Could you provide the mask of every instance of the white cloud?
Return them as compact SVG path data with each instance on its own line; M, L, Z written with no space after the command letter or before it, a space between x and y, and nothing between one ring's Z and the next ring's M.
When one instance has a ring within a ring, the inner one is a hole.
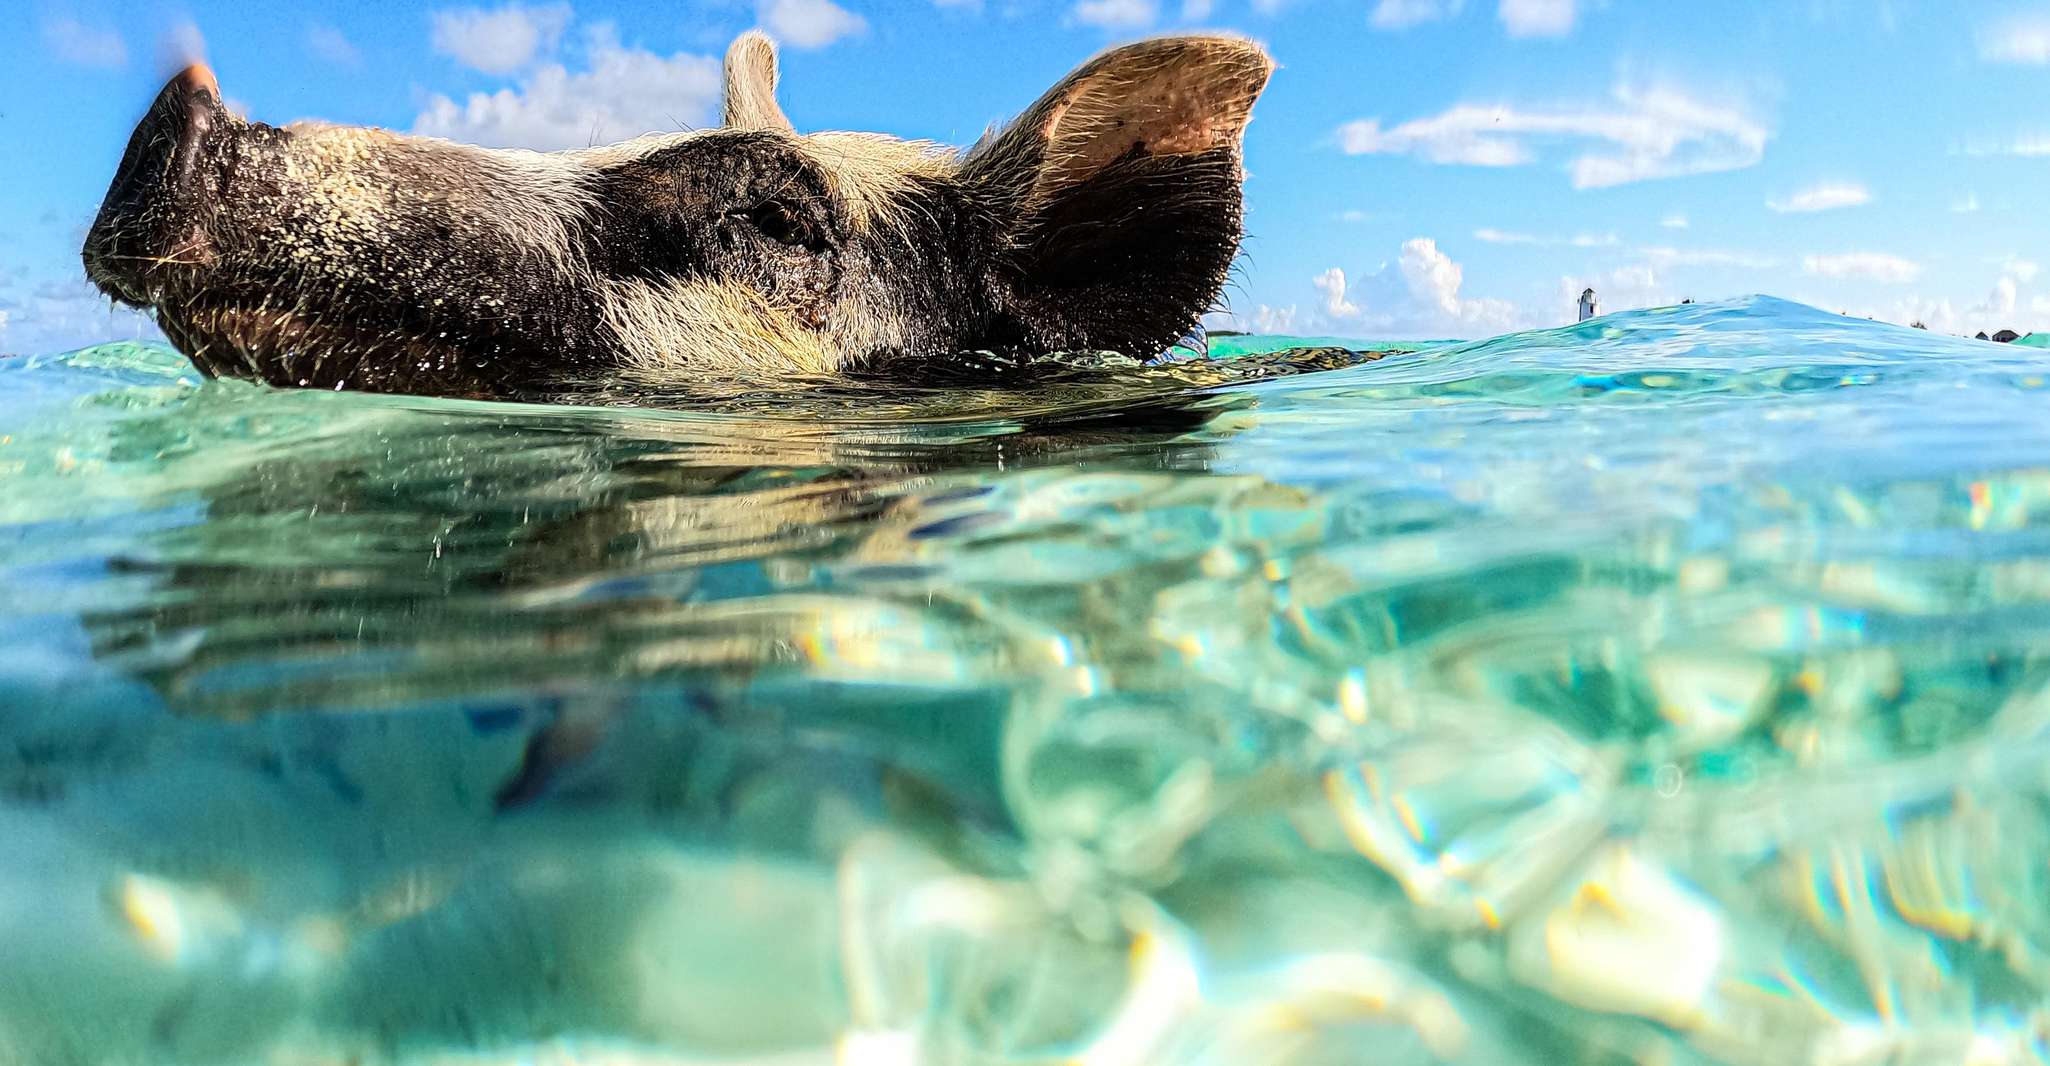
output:
M1971 157L2007 157L2036 158L2050 156L2050 133L2038 131L2019 134L2009 138L1992 140L1979 139L1969 142L1956 152Z
M1153 24L1159 17L1158 0L1081 0L1072 8L1071 21L1115 30L1144 28Z
M2027 305L2028 311L2024 312L2012 278L2001 278L1984 301L1960 312L1950 299L1934 299L1918 296L1904 297L1884 307L1853 308L1845 312L1855 317L1871 317L1900 324L1922 322L1933 331L1961 335L1983 331L1990 334L2002 328L2014 328L2027 333L2026 323L2014 321L2019 313L2050 314L2050 297L2037 297Z
M1358 307L1346 300L1346 279L1342 268L1331 267L1311 281L1313 286L1321 292L1324 298L1323 309L1325 314L1335 319L1354 318L1360 313Z
M2024 259L2016 255L2008 255L1997 262L2004 272L2024 283L2032 282L2042 269L2039 263Z
M1975 193L1968 193L1965 197L1954 202L1950 208L1951 212L1960 214L1975 213L1981 209L1981 205Z
M602 23L587 34L584 69L572 73L561 63L548 63L523 76L517 88L470 94L462 105L436 94L414 121L413 132L494 146L554 149L609 143L650 132L713 122L721 90L720 63L712 57L679 53L665 57L640 48L622 47L610 26Z
M1681 214L1671 214L1662 218L1659 223L1662 228L1684 230L1689 228L1690 224L1688 216Z
M1207 20L1214 14L1215 6L1215 0L1183 0L1181 11L1181 19L1185 22L1201 22Z
M1337 130L1340 147L1347 154L1403 154L1443 164L1514 166L1534 162L1539 143L1577 144L1582 151L1566 166L1575 189L1608 187L1643 180L1740 169L1759 163L1771 131L1738 108L1705 103L1678 89L1617 86L1607 104L1592 107L1525 110L1513 105L1462 104L1438 115L1383 129L1377 119L1350 121Z
M1463 6L1463 0L1379 0L1369 18L1370 25L1385 30L1403 29L1426 22L1448 18L1459 13Z
M466 8L433 12L430 18L432 48L472 68L490 74L509 74L522 69L540 57L553 52L572 15L567 2L530 7L513 2L497 9Z
M1438 249L1433 239L1417 238L1402 243L1398 258L1355 280L1339 267L1330 268L1310 280L1318 298L1313 307L1259 305L1251 315L1225 311L1208 317L1206 322L1261 334L1332 333L1363 337L1408 337L1488 336L1541 324L1512 303L1503 300L1469 298L1463 295L1464 268Z
M1562 276L1551 313L1541 316L1550 323L1563 323L1577 319L1579 294L1586 289L1595 289L1601 312L1606 313L1669 305L1678 301L1667 286L1662 285L1656 269L1647 263L1619 268L1609 273L1591 276Z
M1463 283L1463 268L1437 248L1435 241L1427 238L1417 238L1403 243L1399 266L1413 296L1423 303L1449 315L1459 316L1462 304L1459 293Z
M306 35L307 45L314 54L331 63L342 66L354 66L360 64L362 58L360 52L341 31L329 25L316 23L308 26Z
M1472 233L1475 238L1488 243L1551 246L1568 246L1586 248L1614 246L1620 242L1614 233L1602 234L1583 233L1568 237L1545 237L1524 233L1487 228L1480 228Z
M1749 269L1766 269L1778 265L1774 258L1749 253L1718 250L1684 249L1660 246L1640 248L1639 254L1648 262L1660 268L1699 266L1706 267L1731 267Z
M1920 276L1921 268L1918 264L1900 257L1882 253L1845 253L1829 255L1811 255L1804 258L1803 269L1808 274L1833 278L1856 278L1894 284L1911 282Z
M2016 308L2018 301L2017 283L2013 277L2003 276L1997 282L1984 304L1974 310L1978 313L1993 315L2011 315Z
M1508 232L1490 228L1482 228L1474 231L1473 236L1477 239L1488 243L1509 244L1538 244L1541 240L1533 235L1514 232Z
M1981 57L1989 62L2034 65L2050 65L2050 14L2022 14L1984 26L1979 31L1979 45Z
M1346 302L1357 313L1347 321L1347 330L1378 336L1472 336L1493 335L1534 324L1530 318L1509 301L1464 296L1464 268L1439 248L1433 239L1420 237L1403 242L1397 260L1347 287Z
M1909 296L1882 307L1850 308L1844 312L1853 317L1871 318L1900 325L1910 325L1919 322L1932 331L1937 333L1958 334L1971 332L1963 325L1964 320L1951 300Z
M42 25L44 42L60 60L82 66L116 68L125 65L128 57L125 42L116 30L88 26L74 18L60 16L46 19Z
M1497 15L1511 37L1562 37L1572 33L1578 14L1576 0L1501 0Z
M1297 308L1294 304L1284 308L1277 308L1262 304L1258 307L1249 325L1252 332L1262 334L1287 334L1295 331L1298 314Z
M1811 213L1864 205L1872 201L1871 193L1861 184L1853 182L1825 182L1800 191L1788 199L1767 201L1769 210L1780 213Z
M1415 238L1404 243L1397 267L1417 310L1419 323L1445 332L1504 331L1521 324L1521 315L1512 303L1494 299L1466 299L1459 294L1463 284L1463 268L1438 249L1433 239Z
M845 37L858 35L866 31L867 23L863 18L839 6L830 0L763 0L758 9L758 17L764 29L780 41L794 47L805 49L821 48Z
M1338 217L1342 221L1349 223L1363 223L1371 220L1374 216L1368 212L1361 209L1348 209L1341 212Z

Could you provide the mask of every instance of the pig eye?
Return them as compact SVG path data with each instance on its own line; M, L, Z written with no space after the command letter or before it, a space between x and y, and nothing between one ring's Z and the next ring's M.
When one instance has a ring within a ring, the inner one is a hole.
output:
M786 245L817 250L823 243L816 228L789 203L779 199L770 199L742 212L752 225L769 238Z

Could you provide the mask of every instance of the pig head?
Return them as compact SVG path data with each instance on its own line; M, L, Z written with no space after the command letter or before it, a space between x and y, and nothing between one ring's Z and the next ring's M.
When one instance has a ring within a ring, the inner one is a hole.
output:
M530 394L565 380L739 381L874 370L912 375L953 353L1111 350L1150 355L1183 336L1216 301L1241 238L1241 135L1273 65L1258 45L1224 36L1165 37L1113 49L1075 69L1018 118L965 151L869 133L797 133L776 102L776 52L768 38L749 32L728 51L723 126L559 153L488 149L369 128L249 122L225 110L214 74L198 65L172 78L135 131L83 251L88 276L113 299L152 310L167 336L205 372L296 386L486 396Z

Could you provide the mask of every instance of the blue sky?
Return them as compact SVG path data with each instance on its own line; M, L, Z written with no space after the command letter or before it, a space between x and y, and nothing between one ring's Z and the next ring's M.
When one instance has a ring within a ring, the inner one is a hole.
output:
M85 287L75 252L136 117L183 56L205 55L233 105L266 122L316 118L542 148L712 122L717 102L716 58L733 34L759 24L784 41L783 105L800 129L856 128L966 144L1102 46L1155 31L1229 29L1264 41L1282 64L1248 131L1248 239L1228 317L1268 331L1369 336L1475 336L1566 321L1580 287L1597 287L1608 309L1766 292L1838 310L1957 332L2050 325L2050 2L1917 0L1141 0L686 0L658 4L592 0L520 5L82 0L24 0L19 31L0 50L0 352L47 352L150 330Z

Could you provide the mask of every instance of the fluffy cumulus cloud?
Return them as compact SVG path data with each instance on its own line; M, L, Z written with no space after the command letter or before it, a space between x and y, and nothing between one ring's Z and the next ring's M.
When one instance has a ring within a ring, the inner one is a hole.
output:
M1482 337L1564 320L1558 316L1531 315L1506 300L1467 297L1464 291L1464 268L1427 237L1404 241L1395 260L1353 279L1340 267L1331 268L1309 280L1318 297L1313 307L1259 305L1251 314L1232 312L1210 317L1208 324L1267 334L1305 333L1363 337Z
M764 29L784 44L803 49L821 48L843 38L863 34L868 27L864 19L829 0L765 0L758 7L758 17Z
M1346 278L1342 268L1332 267L1312 280L1312 285L1323 294L1323 312L1334 319L1345 319L1355 317L1359 314L1359 308L1346 299Z
M104 68L117 68L126 64L128 55L126 46L121 36L114 29L88 25L70 16L57 16L46 19L41 26L44 43L58 59L77 65Z
M1933 332L1951 334L1967 334L1973 331L1967 327L1968 317L1960 313L1951 299L1908 296L1883 305L1855 306L1842 309L1850 317L1869 318L1905 326L1919 323Z
M1459 13L1463 6L1463 0L1378 0L1369 17L1369 24L1383 30L1396 30L1451 17Z
M1892 284L1913 282L1921 273L1920 264L1891 254L1860 252L1851 253L1809 255L1803 259L1803 270L1810 275L1841 279L1857 279Z
M467 8L434 12L430 17L430 43L434 49L473 69L490 74L509 74L525 68L537 59L553 52L571 17L571 9L566 2L535 6L512 3L495 9Z
M1071 11L1072 22L1115 30L1139 29L1152 25L1159 17L1159 0L1080 0Z
M1982 331L1989 334L2004 328L2014 328L2025 334L2031 329L2031 316L2050 316L2050 297L2039 296L2029 301L2022 300L2011 278L2001 278L1981 302L1960 310L1950 298L1933 298L1921 295L1905 296L1888 303L1862 306L1854 305L1845 311L1853 317L1868 317L1903 325L1920 322L1933 331L1958 335L1969 335Z
M1981 57L1991 62L2033 65L2050 65L2050 13L2029 13L2016 15L1984 25L1979 31L1978 40Z
M1535 163L1543 146L1564 144L1575 150L1566 168L1574 187L1583 189L1615 186L1643 180L1740 169L1759 163L1772 131L1740 108L1706 102L1678 89L1625 86L1615 88L1607 105L1587 107L1526 108L1514 105L1460 104L1442 113L1384 128L1378 119L1355 120L1338 128L1337 141L1346 154L1404 154L1437 163L1500 167Z
M721 90L720 62L714 57L681 53L664 56L644 49L622 45L609 24L598 24L584 33L580 69L573 71L561 62L547 62L522 76L517 86L490 93L471 93L461 104L446 96L434 95L413 123L413 132L498 147L522 147L546 150L609 143L650 132L677 130L679 126L708 124L714 121Z
M1363 278L1348 294L1348 304L1357 303L1355 320L1365 332L1376 335L1443 336L1483 336L1504 332L1532 324L1516 306L1504 300L1468 297L1464 293L1464 269L1429 238L1420 237L1403 242L1396 261Z
M1577 20L1578 12L1576 0L1501 0L1498 12L1498 17L1509 35L1515 37L1562 37L1571 33Z
M1861 184L1853 182L1826 182L1801 190L1788 198L1767 201L1769 210L1780 213L1811 213L1864 205L1873 201L1870 192Z
M1395 328L1401 329L1404 317L1410 315L1409 328L1418 332L1477 336L1507 331L1528 323L1514 305L1504 300L1463 297L1464 268L1439 249L1433 239L1417 238L1404 242L1395 268L1409 301L1407 308L1399 306L1392 316Z

